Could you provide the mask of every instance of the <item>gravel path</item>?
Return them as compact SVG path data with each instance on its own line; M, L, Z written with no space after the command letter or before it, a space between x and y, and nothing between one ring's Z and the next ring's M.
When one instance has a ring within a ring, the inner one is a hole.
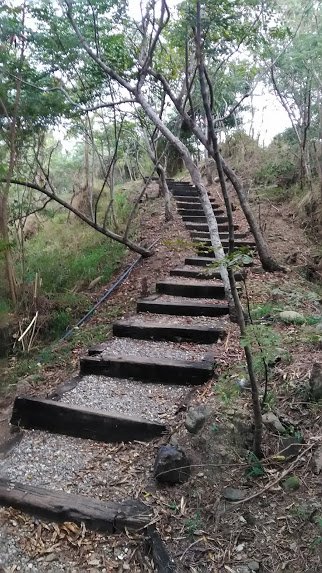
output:
M116 356L129 357L147 357L151 358L182 360L198 361L207 360L206 355L209 351L209 345L199 345L188 343L163 342L139 340L128 338L119 338L115 337L108 341L102 346L104 347L103 354Z
M208 278L204 279L203 278L181 277L175 277L170 277L160 281L158 282L163 282L167 284L172 283L180 285L187 285L210 286L221 286L223 285L222 281L218 280L209 280Z
M121 501L128 498L137 497L142 487L146 487L149 481L153 486L153 466L159 439L147 443L139 442L111 444L37 431L25 431L22 441L0 464L0 475L2 479L7 479L29 485L42 487L52 490L82 495L99 500L108 500Z
M169 295L163 295L157 296L154 300L158 302L168 302L180 304L180 303L199 304L211 304L213 305L218 303L222 304L226 304L226 301L222 299L208 298L196 298L184 297Z
M140 313L123 320L128 321L130 320L133 325L157 324L161 326L188 326L197 327L202 326L209 327L213 326L224 327L229 323L229 319L225 320L223 316L222 318L200 316L196 317L168 315L165 315L154 313ZM122 318L121 320L118 322L122 322Z
M189 387L154 384L145 384L138 381L100 376L89 375L84 377L75 389L63 395L62 402L74 405L87 407L99 410L113 411L119 414L134 416L146 419L150 421L165 422L174 415L179 405L183 399L189 392Z
M85 467L98 449L104 449L104 445L88 440L44 432L43 431L25 431L22 439L18 445L8 454L6 458L0 461L0 478L10 479L24 483L41 486L47 488L77 493L78 487L74 480L76 472Z

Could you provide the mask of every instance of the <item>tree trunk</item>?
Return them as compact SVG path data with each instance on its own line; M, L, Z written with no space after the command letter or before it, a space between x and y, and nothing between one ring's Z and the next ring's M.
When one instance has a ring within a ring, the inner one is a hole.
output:
M224 172L234 187L242 209L255 240L259 257L264 270L272 272L284 270L282 266L277 263L271 256L266 242L261 232L258 224L243 189L243 186L234 172L226 163L222 157L222 164Z
M202 177L198 168L194 162L188 149L170 130L162 121L149 103L145 98L141 92L136 92L136 99L149 118L164 136L178 151L183 160L188 171L191 177L192 182L198 190L201 202L206 218L209 230L212 246L214 250L216 260L218 261L218 268L223 282L227 300L230 307L234 304L231 292L228 274L225 262L225 255L219 235L218 226L208 194L207 190L202 181Z
M173 220L173 216L171 210L171 203L170 194L166 179L165 172L164 168L159 164L158 164L156 168L157 173L159 177L159 188L164 199L165 203L165 221L169 221Z
M12 302L15 306L17 302L17 290L14 269L10 247L10 242L8 228L8 213L7 194L0 191L0 261L2 262L0 270L1 272L0 277L3 275L2 283L6 286L6 290L11 299Z
M251 350L249 346L245 346L244 350L251 387L252 398L254 419L254 453L258 458L262 458L262 447L261 449L263 428L262 416L258 386L254 371L253 360ZM237 291L235 279L232 270L228 270L231 288L231 289L234 300L237 318L241 336L245 336L246 332L246 327L243 309Z
M271 272L284 270L282 266L280 265L271 257L268 246L265 241L246 197L244 193L242 185L238 178L221 156L224 172L235 188L241 207L248 222L256 243L258 254L264 269ZM184 111L180 105L180 103L174 96L169 86L160 73L154 75L159 79L160 79L167 93L174 104L178 112L182 118L187 124L195 135L208 151L210 155L214 158L214 152L202 129L196 125L187 112Z

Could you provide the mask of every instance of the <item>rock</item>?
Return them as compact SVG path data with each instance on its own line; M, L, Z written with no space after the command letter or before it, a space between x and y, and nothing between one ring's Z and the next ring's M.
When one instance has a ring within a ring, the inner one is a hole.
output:
M10 349L12 345L10 328L9 324L4 324L0 323L0 358L5 358L8 356Z
M320 322L318 322L315 326L315 330L317 334L321 334L322 336L322 321Z
M279 433L285 433L286 431L285 427L282 424L277 416L272 412L267 412L262 415L263 424L265 425L270 429Z
M290 492L298 490L300 486L300 480L297 476L293 475L285 479L285 480L283 483L283 487L285 491Z
M290 323L294 323L301 324L305 322L305 319L303 315L297 312L293 311L281 311L278 316L283 322Z
M322 471L322 446L320 446L316 451L314 455L313 461L314 471L317 475L318 474Z
M242 377L236 379L236 383L238 386L242 391L247 390L251 388L250 380L248 378Z
M209 408L205 405L199 405L189 408L189 409L186 415L185 426L188 431L193 434L197 434L201 429L203 427L206 420L210 414Z
M184 451L180 447L171 445L162 445L159 449L156 459L154 469L154 476L158 482L175 484L176 483L183 483L190 477L190 462Z
M234 572L235 573L250 573L250 570L247 565L242 565L238 566L233 570Z
M309 381L310 389L310 396L311 400L318 402L318 401L322 400L322 363L314 363Z
M258 561L252 560L251 561L247 563L247 565L250 571L259 571L260 567L260 563Z
M239 501L245 498L246 496L246 491L241 490L236 488L228 487L224 489L223 494L224 499L234 502L235 501Z
M287 458L297 457L302 449L300 445L304 443L304 440L302 436L289 436L281 438L280 444L280 448L281 454Z
M295 264L297 262L298 252L294 252L288 255L287 255L285 259L286 263L291 264Z

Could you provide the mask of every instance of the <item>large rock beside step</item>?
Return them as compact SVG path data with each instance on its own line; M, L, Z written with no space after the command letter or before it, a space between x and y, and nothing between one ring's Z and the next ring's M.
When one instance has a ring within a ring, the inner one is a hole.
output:
M263 414L262 417L263 424L269 428L270 430L275 431L280 434L284 434L286 430L283 425L279 419L273 412L270 411Z
M154 470L154 476L158 482L174 484L186 482L190 475L190 462L184 451L180 447L171 445L162 445L159 449L155 463Z
M313 364L313 366L309 382L310 388L310 398L314 401L319 402L322 398L322 364L317 362Z
M301 314L295 311L286 310L281 312L280 312L278 316L283 322L288 323L293 323L302 324L305 320L304 316Z
M207 405L203 404L189 408L188 413L187 411L185 422L185 426L188 431L193 434L197 434L204 424L206 420L210 414L210 411Z

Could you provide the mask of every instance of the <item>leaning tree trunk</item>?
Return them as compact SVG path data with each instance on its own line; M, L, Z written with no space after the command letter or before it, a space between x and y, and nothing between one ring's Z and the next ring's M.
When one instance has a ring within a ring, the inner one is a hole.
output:
M244 193L242 185L232 169L226 163L221 156L224 172L234 187L242 209L255 239L258 254L264 269L271 272L283 270L283 267L274 260L270 254L268 246L264 239L247 199ZM197 126L188 113L183 110L178 101L173 95L166 82L164 83L162 76L158 75L162 82L169 96L172 100L178 112L182 118L187 124L195 135L208 151L210 155L214 158L214 151L207 138L199 126Z
M158 164L157 163L156 170L159 177L159 181L160 185L159 186L161 193L162 197L164 198L165 208L165 221L169 221L173 220L173 215L171 209L171 201L170 194L166 179L165 172L165 171L162 165Z
M257 251L264 270L272 272L283 270L283 267L274 260L271 255L267 244L261 232L253 212L250 206L242 185L238 178L221 156L222 165L224 172L234 187L239 200L240 205L246 218L256 243Z
M137 101L150 119L164 136L178 151L183 160L188 171L191 177L192 182L198 190L201 202L205 215L208 224L211 242L218 264L219 271L223 282L226 296L230 309L234 306L227 269L225 261L225 255L220 238L219 233L218 226L208 194L207 190L202 181L202 177L198 168L194 162L188 149L166 126L141 92L137 92L136 97Z
M7 194L0 192L0 260L3 259L2 270L0 267L0 277L5 288L13 304L16 305L17 301L17 289L13 263L11 253L9 236L7 210Z

